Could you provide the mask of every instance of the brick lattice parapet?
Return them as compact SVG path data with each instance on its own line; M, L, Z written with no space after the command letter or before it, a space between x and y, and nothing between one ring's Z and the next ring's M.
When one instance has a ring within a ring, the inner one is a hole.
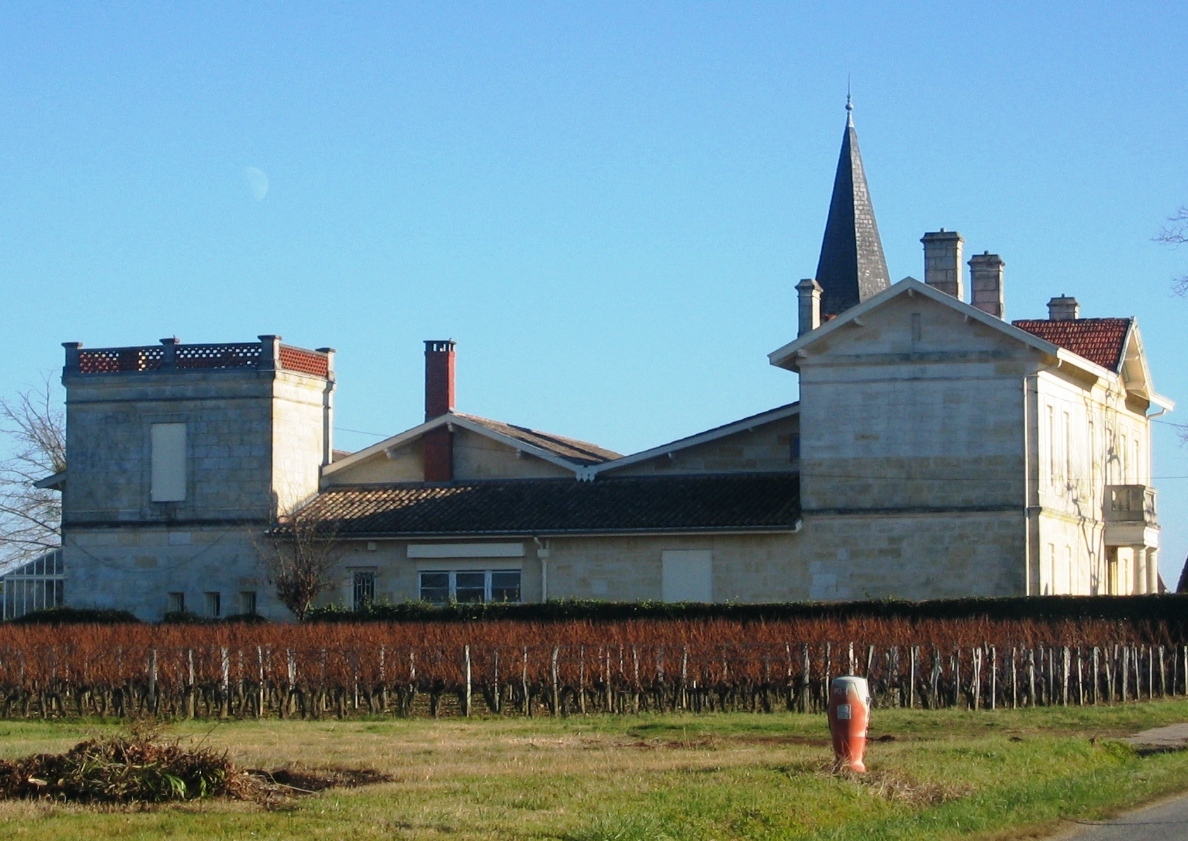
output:
M329 348L311 350L279 344L280 336L263 336L260 341L247 343L183 344L175 338L162 339L159 345L136 347L86 349L79 343L64 343L66 354L65 368L67 375L150 373L191 370L280 369L329 379L331 375L333 350Z

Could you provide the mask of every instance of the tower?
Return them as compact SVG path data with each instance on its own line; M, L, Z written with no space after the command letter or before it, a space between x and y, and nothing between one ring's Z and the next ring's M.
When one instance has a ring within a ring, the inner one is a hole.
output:
M68 342L63 377L67 400L67 469L63 492L63 552L69 578L67 604L78 607L130 607L143 618L156 619L164 612L186 610L213 617L265 608L274 613L255 544L272 519L317 494L321 468L331 460L334 378L332 349L307 350L282 344L279 336L265 335L255 342L222 344L182 344L172 337L155 346L92 349Z
M852 103L847 96L847 118L815 280L822 286L821 317L827 319L866 300L889 286L889 276L872 206L852 117Z

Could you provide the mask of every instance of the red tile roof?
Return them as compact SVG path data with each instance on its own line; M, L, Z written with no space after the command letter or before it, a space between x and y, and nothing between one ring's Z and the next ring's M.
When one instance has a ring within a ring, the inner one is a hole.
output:
M1133 318L1087 318L1071 320L1019 320L1011 322L1014 326L1061 347L1111 371L1119 371L1125 350L1126 340L1133 322Z
M800 515L799 480L796 473L605 478L589 481L569 479L539 479L459 482L444 485L408 484L353 486L327 489L302 510L302 520L317 522L340 537L401 537L461 535L518 535L572 533L618 533L667 531L786 530L793 528Z

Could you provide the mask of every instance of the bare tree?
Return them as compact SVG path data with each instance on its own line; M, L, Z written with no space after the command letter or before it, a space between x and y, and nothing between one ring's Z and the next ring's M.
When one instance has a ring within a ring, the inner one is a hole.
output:
M1155 241L1175 246L1188 242L1188 205L1180 207L1177 211L1167 218L1159 234L1155 237ZM1172 280L1173 291L1182 296L1188 296L1188 274L1184 274Z
M1167 218L1159 234L1154 237L1155 241L1174 246L1178 246L1188 242L1188 205L1183 205L1174 213ZM1172 288L1175 293L1188 298L1188 272L1177 277L1172 280ZM1176 427L1182 444L1188 444L1188 425L1172 424ZM1183 576L1180 583L1186 583Z
M61 496L57 490L35 487L36 482L66 469L65 417L47 376L41 386L20 392L13 398L0 398L0 436L7 440L10 456L0 462L0 566L12 561L30 560L61 545Z
M277 517L267 534L267 541L260 551L267 566L270 583L276 588L277 597L294 615L299 621L304 619L318 596L334 585L328 575L343 557L344 547L334 526L315 519L298 508L289 514Z

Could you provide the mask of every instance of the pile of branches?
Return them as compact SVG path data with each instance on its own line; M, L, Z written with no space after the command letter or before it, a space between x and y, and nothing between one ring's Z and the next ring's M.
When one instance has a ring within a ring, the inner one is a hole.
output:
M13 761L0 760L0 799L26 799L95 804L157 804L216 797L250 801L269 807L283 805L296 797L310 795L328 788L360 786L392 781L392 777L372 769L334 767L317 769L281 768L270 771L237 768L225 753L201 746L184 747L175 741L163 741L156 726L137 723L128 733L81 742L63 754L37 754Z
M151 729L136 729L128 734L81 742L63 754L38 754L13 761L0 760L0 799L46 799L84 803L158 803L216 796L242 797L247 781L224 754L202 746L186 748L175 742L162 742Z

